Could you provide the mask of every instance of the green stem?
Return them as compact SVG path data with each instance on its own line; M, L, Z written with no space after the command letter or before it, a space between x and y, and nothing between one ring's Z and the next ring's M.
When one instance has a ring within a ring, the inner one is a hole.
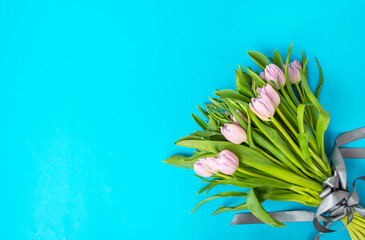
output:
M312 139L311 141L309 141L310 146L308 149L310 154L316 161L321 167L325 172L328 176L328 173L330 173L330 169L323 161L312 149L313 146L318 153L318 149L317 146L313 143ZM294 138L298 138L298 134L296 130L293 127L279 108L276 108L276 110L278 113L278 114L285 124L293 134L296 137Z
M289 169L286 165L281 162L273 157L269 154L265 152L265 151L258 147L256 147L258 151L262 153L264 156L268 158L273 162L278 165L284 168Z
M320 201L320 200L313 198L309 196L305 196L295 193L287 193L289 194L283 193L275 193L275 191L271 191L270 193L267 193L262 196L263 198L267 200L278 201L294 201L308 206L312 206L315 207L319 205Z
M250 176L260 178L269 180L273 180L273 179L267 176L252 172L245 169L241 167L238 167L237 170L242 173Z
M365 224L357 217L362 217L358 215L357 214L355 211L355 216L353 220L347 227L349 233L352 239L365 239L365 237L363 234L364 231L365 233ZM344 225L348 224L347 223L347 221L348 215L341 220Z
M297 139L298 133L290 123L282 112L279 108L276 108L276 110L278 113L278 114L285 124L294 135ZM318 148L317 147L315 143L314 145L312 138L310 142L312 148L314 148L316 152L318 152Z
M278 114L282 120L289 129L294 135L297 138L298 133L297 132L290 123L280 109L277 106L276 110Z
M288 134L285 130L275 118L276 117L272 117L271 119L274 124L279 130L283 135L298 155L300 157L319 175L317 176L323 176L323 173L311 162L307 162L304 158L303 154L300 149L297 145Z
M355 211L354 218L358 220L364 224L364 229L365 227L365 219L362 217L356 212Z
M354 220L350 223L354 229L357 230L357 235L361 237L361 239L365 239L365 228L359 224L359 222L355 220Z
M290 106L294 112L297 112L297 107L288 94L283 86L280 89L284 97L287 101Z
M310 147L308 149L310 154L312 158L314 158L316 162L324 171L324 172L328 177L331 176L331 169L325 164L321 158L316 155Z
M358 228L355 224L350 223L349 225L352 230L352 231L357 238L357 239L361 240L359 239L363 239L362 236L362 235Z
M308 197L316 199L320 204L321 199L319 197L319 192L317 192L313 190L307 188L301 187L294 185L289 189L300 194L304 196L308 196Z
M302 103L306 103L304 97L300 88L298 84L299 83L295 83L295 86L299 95L302 102Z
M350 236L352 240L359 240L359 239L354 232L352 227L349 225L346 227ZM346 224L345 222L344 224Z
M292 185L289 189L298 193L312 198L312 197L319 196L319 192L303 187L295 185ZM242 167L238 167L237 170L238 171L246 175L263 179L265 179L276 182L287 183L287 182L277 179L263 175L249 171ZM316 199L319 201L320 201L320 199Z
M225 175L218 172L214 174L223 178L229 179L233 177L226 175Z
M277 118L273 117L271 119L273 123L278 129L286 139L296 152L301 158L303 158L303 154L297 145L292 139L289 135L281 125L276 119Z

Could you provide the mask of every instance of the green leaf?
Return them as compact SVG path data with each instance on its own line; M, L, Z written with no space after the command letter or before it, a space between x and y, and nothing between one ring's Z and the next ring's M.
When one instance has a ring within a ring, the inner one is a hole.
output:
M252 51L248 51L248 54L251 58L259 67L262 71L265 69L266 65L269 65L270 63L266 56L258 52Z
M222 212L231 211L240 211L248 209L247 205L248 204L245 203L241 204L237 206L232 207L228 207L222 206L215 211L212 215L214 215L218 214Z
M264 148L270 153L278 159L286 166L294 172L303 177L305 177L305 175L288 159L279 149L260 133L258 129L253 129L253 133L252 135L254 140L257 144L258 145Z
M251 70L247 68L245 68L245 69L252 78L252 80L259 86L257 87L262 87L266 85L266 83L261 77Z
M251 177L252 178L243 179L239 179L241 180L239 181L252 187L270 187L284 189L290 189L294 186L292 184L281 181L280 180L272 179L255 178Z
M214 105L220 109L224 110L228 110L227 109L222 102L219 101L213 98L209 97L209 99Z
M312 164L308 149L309 147L309 138L307 134L305 133L304 122L304 117L306 104L300 104L298 107L297 113L298 125L299 133L297 136L299 144L301 151L303 154L304 159L309 166Z
M222 206L215 211L212 215L215 215L223 212L230 211L240 211L248 209L247 204L245 203L239 205L231 207ZM264 202L266 200L259 196L258 198L260 203ZM270 191L270 189L268 188L257 188L257 193L258 191L258 189L266 189L269 193Z
M293 165L287 165L290 169L294 171L298 174L299 169L303 170L303 166L300 163L295 155L291 152L290 147L288 144L281 136L276 130L262 123L252 112L253 111L249 111L250 116L252 120L256 125L262 132L273 144L275 146L284 154L286 158L290 160L296 167L293 167Z
M200 107L200 105L198 105L198 108L201 113L207 118L208 118L208 116L207 112Z
M303 67L303 71L307 77L307 69L306 71L308 59L309 58L305 59L302 63Z
M201 137L210 137L216 135L221 135L221 133L213 131L209 131L207 130L205 131L199 131L191 134L191 135Z
M307 67L307 62L308 58L307 60L304 53L304 51L302 51L302 68L305 75L307 76L307 70L306 65Z
M192 169L194 164L195 164L196 160L194 159L190 159L189 161L189 157L188 157L181 155L174 155L172 156L166 160L162 161L164 162L171 165L182 168Z
M249 113L247 112L250 111L247 107L245 108L247 119L247 139L248 143L251 148L256 149L256 147L253 141L252 137L252 133L251 118Z
M306 105L305 104L301 104L298 106L297 115L298 125L298 129L300 133L305 133L304 122L304 117L305 109Z
M204 130L207 130L207 125L201 118L194 114L191 114L194 119L199 126Z
M243 108L244 109L247 106L249 106L249 103L244 102L239 100L234 100L233 102L233 99L224 99L225 103L229 102L233 108L240 111L240 112L244 112Z
M210 137L210 140L215 141L227 141L227 139L222 135L224 134L219 134L221 135L214 135Z
M282 93L278 92L278 93L280 97L280 105L278 106L284 105L285 107L288 111L293 117L296 117L296 111L294 111L291 104L289 104L289 103L286 99ZM282 110L281 108L280 110Z
M313 189L314 190L321 191L323 190L322 185L310 179L301 177L297 174L290 171L275 164L268 159L257 151L249 147L241 145L234 144L229 142L217 141L195 140L178 141L176 145L187 147L196 148L210 152L215 152L211 150L214 149L218 152L224 150L228 150L236 154L242 164L250 166L277 178L278 179L301 186Z
M304 71L300 71L301 77L302 87L305 91L309 101L313 104L319 113L317 120L315 129L316 141L318 145L319 150L321 154L322 159L327 159L325 152L324 145L324 134L328 126L330 119L330 115L327 111L323 109L322 105L318 102L318 100L312 92L310 88L309 89L308 81L306 77L303 72Z
M199 190L200 191L196 194L201 194L202 192L207 191L205 194L205 195L214 187L218 185L219 185L219 183L212 181L208 184L208 185ZM196 175L199 177L202 177L198 175Z
M217 153L202 151L203 152L198 152L196 153L192 156L188 158L189 162L191 160L196 160L207 157L216 157L217 155Z
M316 90L315 95L318 100L320 92L320 91L323 84L323 73L320 65L316 57L315 58L316 62L318 66L320 75L320 79Z
M291 113L287 108L285 104L280 104L278 107L279 109L287 119L292 126L294 126L294 128L297 128L297 120Z
M300 148L303 154L304 159L308 165L311 165L311 159L308 151L309 145L309 140L308 136L304 133L299 133L297 137L299 142Z
M206 152L201 152L189 157L181 155L174 155L170 157L166 160L163 160L163 162L177 167L189 169L193 169L193 165L195 164L196 160L201 158L208 157L216 157L217 155L216 153Z
M239 93L229 89L225 89L227 90L221 90L214 93L216 95L221 98L227 98L236 99L245 102L250 102L250 99L247 97Z
M246 130L247 128L247 124L241 116L237 113L235 108L232 106L232 102L227 99L228 100L224 102L227 104L227 105L229 109L230 114L234 116L242 127Z
M219 193L211 197L204 200L197 205L191 212L192 213L196 211L200 206L209 201L213 200L217 198L226 197L246 197L247 194L243 192L235 191L229 191L225 192Z
M293 101L287 92L284 85L283 87L278 79L278 81L277 82L279 86L280 90L282 94L282 96L284 96L285 101L287 101L288 105L289 103L291 109L296 112L297 108L297 106ZM272 80L271 83L274 87L275 85L275 83L274 85Z
M232 123L232 121L230 120L225 119L227 118L222 118L218 116L211 111L208 111L210 117L217 122L218 122L222 124L228 123Z
M220 129L211 117L208 122L208 130L211 131L220 132Z
M314 130L311 128L306 124L305 125L304 121L307 113L307 116L309 112L307 111L309 107L311 107L314 105L307 103L309 104L305 104L305 108L304 106L300 108L298 106L298 117L297 115L299 127L299 132L305 134L307 137L309 142L309 146L313 152L314 153L318 156L319 154L319 150L315 140L314 134ZM325 170L327 167L322 165L323 162L321 160L319 163ZM316 159L317 163L318 158L316 158L317 160Z
M246 86L250 86L252 82L252 79L247 73L243 72L242 68L239 64L238 66L239 70L235 70L236 74L237 74L236 76L236 80L240 80L237 82L242 83L244 82Z
M285 71L285 80L286 86L284 86L286 89L290 97L294 102L296 106L300 103L296 96L295 95L290 83L289 78L288 71L290 56L292 49L292 43L291 43L289 48L286 60ZM295 109L294 107L293 109Z
M243 181L239 181L233 178L226 178L228 179L213 180L219 184L224 185L231 185L243 188L248 188L252 187L252 184L241 182Z
M228 120L227 116L223 113L221 112L223 111L217 108L209 108L211 109L207 109L208 114L211 113L213 113L220 118L222 118Z
M283 61L280 55L277 50L275 50L273 59L273 63L279 67L281 69L283 69Z
M201 140L203 139L199 136L193 135L187 135L189 136L185 136L177 140L175 144L180 141L189 140Z
M250 98L254 97L250 84L252 83L252 79L247 73L243 72L241 67L240 65L238 70L235 70L236 86L236 90L241 94L249 98Z
M255 193L254 189L250 189L247 194L247 205L252 214L253 214L259 219L263 222L272 226L277 227L285 227L285 224L282 223L278 221L266 212L264 208L261 205Z

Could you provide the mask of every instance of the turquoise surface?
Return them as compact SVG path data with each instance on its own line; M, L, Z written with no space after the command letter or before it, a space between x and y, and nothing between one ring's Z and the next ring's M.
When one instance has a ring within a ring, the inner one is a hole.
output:
M146 1L75 1L19 1L0 1L0 157L1 161L0 176L0 239L72 240L77 239L217 239L293 239L302 240L312 239L316 233L311 223L289 223L286 228L275 228L265 225L229 226L234 213L225 213L215 216L210 215L219 205L235 205L241 200L229 200L210 202L193 214L188 214L205 196L194 195L203 185L190 170L177 169L160 161L175 153L189 153L188 149L173 146L175 140L197 129L189 113L198 113L196 104L206 102L214 89L234 88L234 70L238 65L254 67L245 50L253 50L272 55L275 48L284 56L290 43L294 43L293 56L299 58L302 49L308 54L311 86L315 87L318 80L318 72L313 57L317 56L323 68L325 81L320 99L332 117L326 137L328 151L338 134L364 125L364 34L363 1ZM348 159L349 181L365 173L365 161ZM304 209L301 205L290 203L268 202L263 205L267 210ZM344 230L337 233L324 235L322 239L349 239ZM359 188L364 205L365 191L362 182ZM354 146L365 146L365 141Z

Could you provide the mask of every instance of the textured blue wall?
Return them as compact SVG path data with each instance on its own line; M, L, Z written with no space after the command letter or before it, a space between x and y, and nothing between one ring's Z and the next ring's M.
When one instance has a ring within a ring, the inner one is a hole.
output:
M365 55L363 5L361 1L346 2L342 1L235 1L80 1L76 0L50 1L43 0L21 1L0 1L0 192L0 239L55 239L59 240L84 239L277 239L310 239L316 234L311 223L292 223L285 229L276 229L266 225L244 226L228 226L234 213L225 213L215 216L209 215L222 204L235 204L232 200L211 202L192 215L188 212L205 197L194 195L203 185L190 171L175 168L160 162L171 154L189 151L173 146L174 141L198 128L190 117L191 112L197 113L196 104L206 102L214 89L234 88L234 69L239 65L254 65L244 51L255 50L272 55L274 47L284 54L292 40L294 44L293 57L299 57L302 48L310 58L309 71L313 87L318 80L318 74L313 57L317 56L322 64L325 78L321 101L332 117L327 136L328 148L339 133L364 125L364 89L363 60ZM349 181L364 173L365 164L358 160L348 160ZM295 209L301 205L275 202L263 204L268 210ZM349 239L344 232L326 235L322 239ZM360 189L365 200L363 184Z

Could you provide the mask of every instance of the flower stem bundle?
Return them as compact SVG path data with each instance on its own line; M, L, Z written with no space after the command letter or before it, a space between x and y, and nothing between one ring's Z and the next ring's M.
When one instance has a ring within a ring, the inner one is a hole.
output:
M248 209L263 222L276 227L286 226L268 214L261 205L265 200L280 201L293 201L309 206L317 207L322 200L319 196L323 190L322 183L332 176L330 165L326 156L324 142L324 134L329 123L330 117L329 113L324 110L318 99L323 82L322 70L316 58L320 73L320 80L314 95L309 87L306 68L307 60L304 54L301 62L297 60L289 62L292 46L290 46L285 62L275 49L273 58L268 58L259 52L247 52L262 72L255 72L250 68L241 69L240 65L236 73L236 79L235 90L223 90L215 92L216 98L210 98L211 102L206 104L204 108L197 106L206 120L193 114L193 118L202 129L178 140L175 145L196 149L193 156L174 155L163 162L182 168L193 169L208 185L201 189L199 193L208 192L217 185L230 185L241 187L242 191L232 191L219 193L201 202L193 211L208 201L223 197L238 197L243 199L243 203L237 206L229 207L222 206L213 213L216 214L227 211L239 211ZM365 219L357 214L347 228L352 239L364 239L365 227ZM347 219L341 219L345 224Z

